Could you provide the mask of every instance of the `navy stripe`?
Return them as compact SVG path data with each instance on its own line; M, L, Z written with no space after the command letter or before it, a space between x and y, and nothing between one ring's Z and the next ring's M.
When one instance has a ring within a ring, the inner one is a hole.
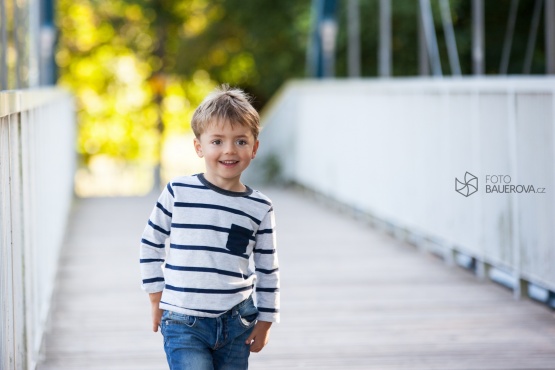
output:
M260 312L277 313L279 312L279 309L266 308L262 307L257 307L258 311Z
M167 188L169 192L172 196L173 197L175 197L174 194L172 187L171 188L170 183L168 183L167 186Z
M192 293L215 294L233 294L248 290L252 290L253 286L249 286L241 288L231 289L207 289L193 288L177 287L170 285L166 284L165 288L171 290L182 292Z
M230 213L241 215L249 218L255 222L256 224L260 225L261 221L254 217L242 211L235 209L227 207L217 205L200 203L192 203L176 202L173 206L180 207L202 208L209 209L214 209L226 211Z
M145 279L142 280L143 284L158 282L163 282L165 281L163 277L159 277L155 278Z
M172 213L167 210L158 202L157 202L156 206L165 214L170 217L172 217Z
M249 256L245 254L237 255L226 249L215 247L204 246L188 245L170 244L170 248L178 249L183 250L189 250L206 251L222 253L227 254L234 256L241 257L247 259L249 258Z
M164 259L140 259L140 263L144 263L159 262L164 262Z
M164 248L165 246L165 244L156 244L147 240L143 238L142 240L141 238L141 243L145 244L158 248Z
M209 188L203 185L196 185L181 183L172 183L173 186L185 187L201 189L207 189Z
M265 229L261 230L258 230L256 234L258 235L263 234L269 234L273 233L273 229Z
M240 273L212 268L197 267L177 266L166 264L166 268L179 271L203 272L215 273L217 274L230 276L245 279L249 277Z
M225 228L212 225L194 224L183 224L173 223L172 222L171 227L177 228L194 229L206 229L213 230L221 232L225 232L229 233L230 229L229 228Z
M256 290L258 292L266 292L270 293L279 292L279 288L265 288L257 287Z
M172 223L171 226L172 227L176 228L193 229L212 230L220 232L230 233L232 229L220 227L212 225L194 224L182 224ZM254 240L255 240L254 236L249 236L249 239Z
M260 249L254 249L253 251L254 253L265 254L272 254L276 253L276 250L274 249L270 250Z
M266 274L271 274L275 272L279 271L279 268L276 268L271 270L256 268L255 271L260 272Z
M200 312L202 312L214 314L220 314L225 312L228 310L215 310L197 309L193 309L189 308L189 310Z
M183 307L169 303L164 301L160 301L160 303L161 303L171 306L194 311L209 313L214 314L220 314L225 312L228 310L213 310L199 309L195 309L184 307Z
M170 235L170 231L167 231L160 227L156 225L149 220L148 223L152 228L166 235Z
M256 198L249 196L245 196L245 198L258 202L269 205L269 206L273 206L272 205L271 203L267 201L262 199Z

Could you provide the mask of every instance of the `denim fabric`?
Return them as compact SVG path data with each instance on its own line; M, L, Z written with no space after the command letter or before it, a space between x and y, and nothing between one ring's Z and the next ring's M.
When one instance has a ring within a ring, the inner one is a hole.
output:
M161 329L164 339L164 347L170 370L241 370L248 369L248 360L250 353L250 348L245 342L252 331L258 315L252 296L217 318L209 318L186 315L170 311L164 311L161 323Z

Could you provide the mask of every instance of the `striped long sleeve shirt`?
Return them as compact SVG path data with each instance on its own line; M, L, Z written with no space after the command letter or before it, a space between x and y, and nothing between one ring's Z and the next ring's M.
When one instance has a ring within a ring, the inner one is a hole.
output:
M178 177L171 181L162 192L150 216L141 239L140 260L143 290L149 293L163 292L159 308L185 314L204 317L217 317L250 296L255 288L260 321L279 322L279 272L276 243L274 213L271 201L265 195L248 187L246 192L232 192L216 187L200 175ZM253 255L254 273L249 267L249 259ZM165 243L168 237L170 242L168 248Z

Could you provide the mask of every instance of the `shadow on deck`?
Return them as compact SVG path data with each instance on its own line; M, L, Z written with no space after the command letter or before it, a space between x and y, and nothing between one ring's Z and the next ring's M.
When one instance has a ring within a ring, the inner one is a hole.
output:
M493 283L481 281L462 269L447 266L438 259L331 210L294 191L269 189L265 192L275 203L281 275L282 323L273 326L269 345L259 354L251 355L251 369L435 369L555 369L555 322L553 312L543 306L527 300L515 301L511 292ZM51 321L44 347L45 357L38 370L94 369L111 370L167 369L161 335L150 332L150 315L147 295L141 291L138 260L139 239L155 198L81 199L76 203L61 261Z

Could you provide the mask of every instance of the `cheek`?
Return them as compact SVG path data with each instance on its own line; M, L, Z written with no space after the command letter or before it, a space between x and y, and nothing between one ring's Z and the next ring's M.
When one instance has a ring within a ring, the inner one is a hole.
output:
M242 151L242 152L241 156L245 158L249 158L250 159L254 158L255 154L255 150L251 149L253 148L249 148Z

